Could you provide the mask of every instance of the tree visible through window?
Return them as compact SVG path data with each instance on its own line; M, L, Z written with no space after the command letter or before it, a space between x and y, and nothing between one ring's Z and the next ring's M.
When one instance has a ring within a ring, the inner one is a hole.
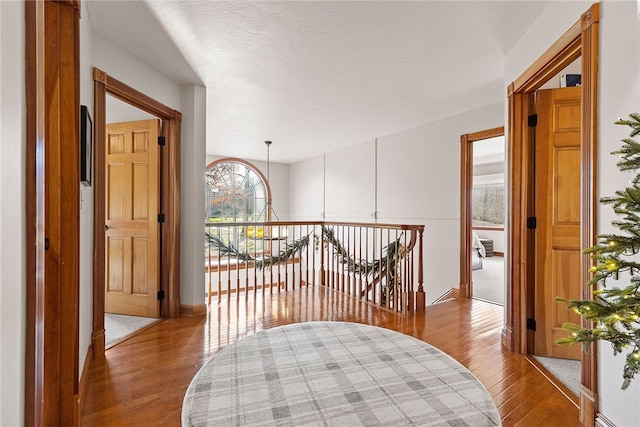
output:
M209 222L237 222L268 221L267 202L267 192L266 185L261 176L252 168L246 164L235 161L222 161L211 165L206 172L206 186L205 190L207 217Z
M205 174L205 204L207 223L264 222L270 221L268 203L270 196L268 185L262 174L253 166L237 159L224 159L211 163L208 167ZM217 227L212 226L207 228L207 236L214 236L221 239L227 244L231 244L246 251L262 250L262 242L256 239L262 235L262 227L231 226Z

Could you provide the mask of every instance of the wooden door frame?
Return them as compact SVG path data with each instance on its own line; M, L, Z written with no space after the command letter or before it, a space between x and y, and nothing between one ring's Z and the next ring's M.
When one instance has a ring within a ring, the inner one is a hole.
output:
M471 255L472 211L473 164L473 143L482 140L505 135L503 126L482 131L461 135L460 139L461 145L461 207L460 242L461 246L460 257L460 281L459 288L460 296L464 298L471 298L473 293L472 284Z
M531 315L532 299L531 295L532 251L532 231L527 229L527 217L533 215L532 207L533 197L532 191L533 175L532 153L528 150L534 132L527 126L527 117L534 112L534 95L536 90L577 58L582 57L582 63L581 184L581 247L585 248L594 245L596 240L597 172L597 94L599 6L596 2L583 14L580 19L517 79L508 86L508 111L509 211L508 224L507 297L506 320L502 335L503 345L509 350L521 353L528 353L530 335L526 328L526 319ZM582 353L581 360L582 365L580 395L580 418L583 425L594 426L597 407L597 369L596 346L592 345L589 354ZM581 299L592 299L591 290L586 284L590 276L589 269L592 262L586 254L581 256L580 279L582 284Z
M162 149L160 156L160 200L161 212L165 214L165 222L161 225L160 238L160 277L159 286L164 292L164 298L161 302L162 317L178 317L180 313L180 153L181 113L168 107L110 76L102 70L94 67L94 125L95 129L94 146L94 260L93 331L92 338L93 358L103 358L105 349L104 319L105 307L105 168L106 95L110 95L122 101L161 119L163 124L161 134L166 138L166 144Z
M79 351L79 184L79 121L80 111L79 30L80 6L78 0L44 1L24 1L25 23L25 65L26 117L25 166L26 278L24 426L59 425L76 426L79 422L78 381Z

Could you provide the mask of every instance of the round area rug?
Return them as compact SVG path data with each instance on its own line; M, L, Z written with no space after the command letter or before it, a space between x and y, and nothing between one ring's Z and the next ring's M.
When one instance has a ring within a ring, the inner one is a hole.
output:
M413 337L383 328L349 322L305 322L261 331L223 349L204 365L192 380L185 395L182 411L182 426L391 426L408 425L431 426L501 426L500 414L485 388L469 371L453 358L430 345Z

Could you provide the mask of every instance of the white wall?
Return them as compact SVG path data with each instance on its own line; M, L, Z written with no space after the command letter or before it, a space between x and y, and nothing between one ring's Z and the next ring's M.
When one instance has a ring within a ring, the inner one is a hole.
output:
M613 124L618 117L626 117L629 113L640 112L640 24L634 2L607 2L602 3L601 10L600 70L598 139L599 145L598 156L599 178L598 182L599 196L610 196L616 191L627 186L629 182L629 174L618 171L616 164L620 157L609 154L620 147L622 139L629 136L629 128ZM624 357L613 357L611 346L607 343L603 343L599 346L598 379L599 385L600 411L619 427L635 426L640 425L640 378L636 378L629 389L621 391ZM617 219L610 206L602 206L598 213L598 233L620 233L619 229L612 227L611 221ZM619 285L627 286L628 282Z
M25 307L25 224L25 128L24 124L25 116L24 52L25 45L24 2L2 2L0 4L0 48L2 59L0 66L0 248L0 426L19 426L23 424L24 402Z
M203 86L188 85L182 87L182 111L183 115L181 149L181 241L185 243L181 249L181 304L193 306L203 304L205 300L202 278L203 265L205 208L204 191L204 180L206 153L206 90Z
M112 96L108 95L106 97L106 117L105 119L107 124L112 123L153 119L157 117L124 102Z
M91 32L92 66L98 67L112 77L124 83L162 103L180 112L181 100L181 87L159 71L152 68L125 50L109 41L99 33ZM89 84L93 87L93 79Z
M327 221L338 221L342 219L372 221L371 212L377 211L377 222L383 223L425 224L424 243L424 284L429 304L452 288L459 287L460 157L460 135L503 125L504 104L498 103L387 136L379 137L377 143L377 163L375 153L375 141L366 142L323 156L290 165L290 201L294 218L302 220L317 220L318 200L326 200ZM314 207L306 210L306 202ZM326 182L326 187L319 183Z
M330 221L363 222L375 222L374 214L376 210L375 189L375 161L376 141L369 141L335 152L327 153L324 157L324 180L325 220Z
M325 190L324 173L325 155L304 160L290 165L289 166L289 176L288 193L290 196L290 220L296 220L321 221L324 217L325 205L324 196Z
M628 184L629 176L618 171L616 165L617 159L609 153L619 147L621 139L628 136L628 129L613 124L617 117L640 111L640 24L635 1L605 1L601 3L598 108L598 193L599 197L609 195ZM510 83L518 76L557 39L591 6L591 2L552 2L507 56L505 63L505 85ZM637 426L640 421L640 386L638 378L630 389L621 392L623 357L613 357L610 345L604 342L599 348L598 380L599 411L618 427ZM601 206L598 213L598 233L619 232L610 224L616 217L609 206Z

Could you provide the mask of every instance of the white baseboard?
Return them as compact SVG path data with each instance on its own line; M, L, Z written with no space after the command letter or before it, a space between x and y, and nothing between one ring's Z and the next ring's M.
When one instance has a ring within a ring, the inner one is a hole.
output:
M461 297L460 296L460 292L459 288L452 288L439 297L430 304L434 304Z
M607 418L601 413L597 413L596 417L595 424L598 427L616 427L616 425Z

